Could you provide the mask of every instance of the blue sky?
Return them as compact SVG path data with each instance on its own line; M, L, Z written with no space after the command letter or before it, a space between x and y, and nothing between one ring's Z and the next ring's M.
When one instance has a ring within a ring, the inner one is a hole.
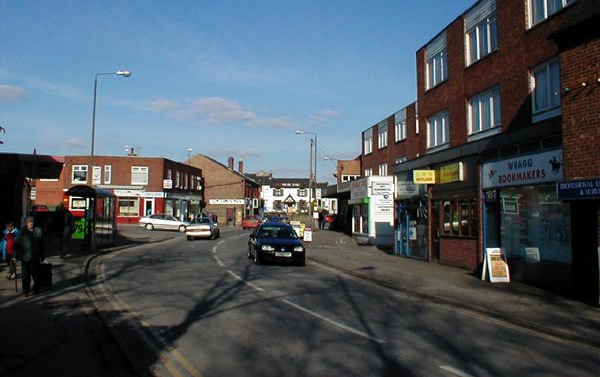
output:
M187 158L188 148L226 163L227 157L243 158L246 172L272 171L276 177L307 177L310 135L295 135L295 129L317 132L319 152L318 170L319 180L333 182L334 161L323 161L324 156L346 160L360 155L360 132L416 100L415 52L476 1L472 0L440 0L344 1L340 0L268 1L109 1L18 1L0 0L0 124L7 132L0 135L0 152L31 153L35 147L39 154L62 155L90 154L94 74L128 69L134 73L129 79L114 75L100 76L98 82L95 153L99 155L125 155L125 146L135 146L143 156L163 156L180 162Z

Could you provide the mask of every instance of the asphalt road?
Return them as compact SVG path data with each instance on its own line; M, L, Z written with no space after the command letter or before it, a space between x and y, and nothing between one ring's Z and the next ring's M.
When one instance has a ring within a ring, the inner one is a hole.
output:
M597 351L564 342L452 307L429 302L343 274L310 261L310 248L306 267L279 265L254 265L246 256L248 232L226 230L220 239L187 241L182 233L171 240L124 250L100 258L95 265L97 281L91 288L99 301L104 302L101 311L116 330L139 371L150 370L155 374L167 376L473 376L598 376L600 363Z

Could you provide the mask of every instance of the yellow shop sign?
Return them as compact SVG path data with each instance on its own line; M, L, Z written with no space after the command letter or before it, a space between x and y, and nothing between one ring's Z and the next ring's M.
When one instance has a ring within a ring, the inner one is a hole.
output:
M435 174L435 170L413 170L413 182L416 184L435 184L436 180Z

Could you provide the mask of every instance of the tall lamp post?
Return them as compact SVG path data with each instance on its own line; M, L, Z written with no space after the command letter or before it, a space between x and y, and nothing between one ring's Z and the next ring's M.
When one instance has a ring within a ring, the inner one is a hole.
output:
M119 70L115 72L96 73L94 81L93 105L92 133L91 146L91 156L94 156L95 146L95 129L96 109L97 87L98 80L98 76L105 75L116 75L124 77L129 77L133 74L129 71L123 70Z
M295 133L299 135L304 134L309 134L314 135L314 177L313 174L313 165L312 157L313 155L311 147L311 159L310 164L311 176L309 180L309 189L312 194L313 192L313 188L310 182L314 182L314 195L311 196L316 200L317 186L317 133L308 131L298 130ZM312 217L313 212L312 201L309 197L309 213Z

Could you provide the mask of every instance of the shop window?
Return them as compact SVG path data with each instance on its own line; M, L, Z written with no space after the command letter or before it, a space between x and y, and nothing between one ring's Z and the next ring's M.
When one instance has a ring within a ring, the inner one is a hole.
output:
M555 185L540 185L517 188L513 188L500 191L499 200L501 219L500 225L501 239L501 245L505 250L508 257L529 260L533 262L548 261L570 264L572 262L570 218L570 204L557 199ZM536 250L536 258L532 259L527 250Z
M139 198L130 198L124 197L118 199L118 216L123 217L139 217Z
M447 236L466 237L478 237L478 221L476 201L473 199L459 199L455 200L442 201L443 224L441 233Z
M87 181L88 166L86 165L73 165L72 168L72 183L86 183Z

